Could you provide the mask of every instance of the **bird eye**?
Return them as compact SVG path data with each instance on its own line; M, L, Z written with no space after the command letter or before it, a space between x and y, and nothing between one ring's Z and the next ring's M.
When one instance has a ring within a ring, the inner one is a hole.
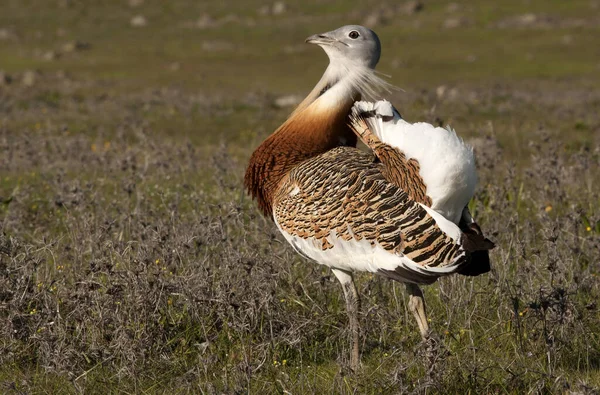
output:
M353 30L353 31L350 32L348 36L349 36L349 38L353 39L357 39L360 35L358 31Z

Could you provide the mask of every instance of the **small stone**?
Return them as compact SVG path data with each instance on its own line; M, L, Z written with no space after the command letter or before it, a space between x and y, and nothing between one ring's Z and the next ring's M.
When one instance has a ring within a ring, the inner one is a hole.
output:
M58 56L57 52L53 51L46 51L42 56L43 59L47 61L52 61L58 58Z
M524 14L518 17L517 20L520 24L526 26L526 25L530 25L536 22L538 19L537 15L529 13L528 14Z
M270 5L264 5L257 10L258 14L263 16L274 15L280 15L286 12L287 10L287 6L284 2L280 1L278 1Z
M195 28L196 27L200 29L204 29L212 27L214 27L216 24L215 20L209 15L207 14L202 14L198 19L195 24Z
M379 8L372 10L372 12L365 17L364 23L365 25L373 27L381 25L386 25L390 24L398 14L404 14L407 12L402 7L398 7L380 6Z
M30 87L34 85L37 79L37 72L30 70L28 70L23 73L21 81L24 86Z
M77 41L66 42L61 48L61 51L65 53L75 52L78 51L85 50L90 48L90 44L88 43Z
M147 25L148 23L146 18L142 15L135 15L130 21L131 26L136 27L143 27Z
M525 14L517 15L505 18L493 24L492 26L503 28L548 28L560 25L561 21L555 17L541 14L539 15L531 13L527 13ZM584 22L580 20L572 20L568 21L566 20L561 23L574 26L584 24Z
M63 44L61 48L62 52L68 53L77 51L76 50L76 43L74 42L70 42Z
M273 105L278 108L284 108L293 107L297 105L302 101L303 97L298 95L287 95L276 98L275 101L274 99Z
M271 10L272 15L280 15L286 12L287 8L286 4L284 2L278 1L273 4Z
M378 26L382 24L383 20L381 13L377 12L375 12L370 14L364 19L363 24L364 25L370 28L373 28Z
M5 28L1 28L3 29L0 29L0 40L7 40L11 38L12 38L13 35L12 35L11 31Z
M453 2L453 3L448 4L446 8L446 12L450 13L454 13L460 10L461 9L461 5Z
M471 63L476 61L477 60L477 56L473 54L469 54L466 59L467 62Z
M437 100L446 100L453 101L457 99L459 97L460 93L457 88L450 88L445 85L441 85L436 88L435 94L436 93Z
M424 8L424 4L420 1L408 1L403 4L399 6L399 12L405 15L413 15L423 10Z
M450 17L445 20L443 24L443 27L447 29L452 29L465 26L469 24L469 22L466 18L462 17Z
M447 89L448 88L444 85L441 85L436 88L436 95L438 99L439 100L443 98L445 93Z

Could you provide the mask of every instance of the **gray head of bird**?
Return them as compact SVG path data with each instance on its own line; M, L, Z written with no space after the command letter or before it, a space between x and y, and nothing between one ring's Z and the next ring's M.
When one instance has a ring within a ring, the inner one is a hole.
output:
M381 47L379 39L376 33L365 27L358 25L347 25L326 33L316 34L311 36L306 39L307 43L315 44L321 46L328 56L331 63L350 63L369 68L374 69L378 62L381 54Z
M379 77L375 69L381 54L381 46L377 34L368 28L358 25L347 25L332 31L311 36L306 39L307 43L316 44L323 48L329 58L330 62L320 81L307 99L310 103L316 96L321 94L328 89L336 94L331 93L328 97L347 98L379 99L381 91L391 92L395 87ZM299 108L303 108L302 104Z

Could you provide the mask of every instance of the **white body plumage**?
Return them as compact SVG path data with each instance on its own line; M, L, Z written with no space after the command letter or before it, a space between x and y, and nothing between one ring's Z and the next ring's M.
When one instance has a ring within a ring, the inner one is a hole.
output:
M331 231L328 240L334 247L324 251L321 243L313 238L304 238L292 235L284 230L275 218L276 225L285 238L299 254L318 263L334 269L352 272L356 271L376 273L382 270L396 271L400 267L425 283L431 278L433 282L437 277L452 273L457 269L457 262L441 267L428 267L417 264L402 254L393 253L384 249L377 243L373 245L365 239L359 240L354 239L347 241L337 236L335 231ZM457 243L460 237L460 231L458 227L444 218L439 214L425 206L421 205L435 220L437 225ZM404 282L413 282L408 277Z
M432 200L431 208L441 214L447 219L457 224L461 217L463 210L473 196L477 182L477 177L473 150L450 128L435 127L430 124L421 122L412 124L402 119L399 114L388 101L368 102L355 102L355 110L359 112L371 111L376 113L377 117L370 117L366 121L373 133L383 142L400 150L409 158L413 158L418 161L420 168L420 174L427 187L427 194Z

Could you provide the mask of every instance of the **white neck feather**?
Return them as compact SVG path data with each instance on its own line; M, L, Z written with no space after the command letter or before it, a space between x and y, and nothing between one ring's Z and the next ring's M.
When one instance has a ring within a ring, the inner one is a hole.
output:
M363 99L377 100L379 92L383 91L390 92L395 87L377 75L375 70L359 63L333 58L322 77L313 90L297 108L292 115L310 107L317 111L328 110Z

